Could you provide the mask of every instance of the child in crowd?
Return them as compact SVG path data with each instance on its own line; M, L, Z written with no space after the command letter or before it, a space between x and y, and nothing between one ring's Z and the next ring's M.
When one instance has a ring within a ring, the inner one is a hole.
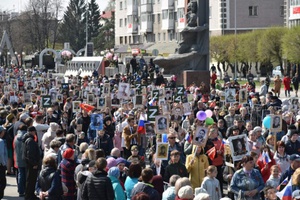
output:
M266 186L270 186L274 188L277 188L280 183L280 178L279 174L280 176L279 172L280 172L278 165L273 165L271 168L271 174L269 178L266 183Z
M222 198L221 192L220 185L219 181L216 178L218 172L216 167L212 165L208 167L206 171L207 175L203 180L201 187L205 189L210 196L210 199L213 200L218 200Z

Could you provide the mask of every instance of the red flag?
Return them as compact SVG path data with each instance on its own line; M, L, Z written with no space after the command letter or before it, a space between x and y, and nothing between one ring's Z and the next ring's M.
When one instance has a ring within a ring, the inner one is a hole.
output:
M211 148L206 152L208 156L210 159L211 160L213 160L215 157L216 153L216 149L217 148L213 147Z
M95 107L88 104L84 104L82 103L78 106L81 106L79 107L88 112L89 112L95 109Z

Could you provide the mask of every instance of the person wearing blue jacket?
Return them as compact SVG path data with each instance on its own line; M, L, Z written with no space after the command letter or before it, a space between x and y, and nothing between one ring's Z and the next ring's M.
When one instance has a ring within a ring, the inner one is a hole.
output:
M4 196L4 192L6 185L6 174L5 176L6 171L7 161L8 157L6 144L3 138L5 134L5 130L1 125L0 127L0 198L1 200Z
M110 179L112 183L113 189L115 194L115 198L113 199L118 200L125 200L126 198L125 199L125 194L120 182L118 178L120 175L120 171L118 167L114 167L110 168L108 172L108 176Z

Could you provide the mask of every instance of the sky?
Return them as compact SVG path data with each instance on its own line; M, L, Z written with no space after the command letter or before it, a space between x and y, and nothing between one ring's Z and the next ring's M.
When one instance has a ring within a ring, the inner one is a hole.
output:
M29 0L0 0L0 12L2 11L6 11L10 12L14 11L15 12L23 11L24 9L24 5L25 7L26 3L27 5ZM100 10L101 11L103 11L106 7L108 3L109 0L96 0L97 4L98 3ZM63 7L66 8L69 2L69 0L61 0L63 3Z

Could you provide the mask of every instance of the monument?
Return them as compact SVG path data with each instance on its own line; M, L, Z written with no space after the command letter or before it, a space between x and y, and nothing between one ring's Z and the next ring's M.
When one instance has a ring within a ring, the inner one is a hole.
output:
M176 49L174 54L171 54L167 57L158 57L154 59L154 63L165 69L165 73L171 74L175 74L181 79L183 83L188 84L194 82L193 78L187 80L189 76L188 74L199 74L194 77L197 78L199 83L199 75L204 78L203 82L205 82L208 86L209 82L209 0L192 0L188 3L187 8L186 19L187 23L185 28L180 32L181 36L181 41L179 41L179 47Z

